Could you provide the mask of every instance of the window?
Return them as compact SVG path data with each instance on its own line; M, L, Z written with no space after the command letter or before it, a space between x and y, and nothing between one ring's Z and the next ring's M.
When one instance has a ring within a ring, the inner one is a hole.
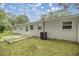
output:
M39 31L41 29L41 25L39 23L38 27Z
M26 33L28 30L28 26L26 26Z
M63 29L72 29L72 21L67 21L69 22L63 22Z
M30 29L33 30L33 25L30 25Z

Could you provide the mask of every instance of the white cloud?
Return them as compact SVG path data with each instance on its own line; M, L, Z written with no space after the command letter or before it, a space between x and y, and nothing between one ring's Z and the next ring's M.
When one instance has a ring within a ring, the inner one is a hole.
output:
M12 5L9 5L9 8L12 8Z
M27 4L27 6L32 7L35 5L33 4Z
M23 9L19 9L19 12L21 15L24 14L24 10Z
M19 8L19 12L22 16L22 14L26 14L27 11L30 11L28 10L26 10L21 8L20 10Z
M50 11L54 11L61 10L61 8L55 7L50 9L52 10Z
M34 8L31 9L34 11L36 11L36 9Z
M34 11L36 11L36 8L42 5L43 4L39 3L35 5L34 5L32 9Z
M5 10L6 13L10 12L8 11L10 10Z
M43 8L45 7L41 6L42 9L45 9Z
M13 13L13 12L7 9L5 9L5 12L8 13Z
M28 12L29 10L29 6L21 6L23 7L19 8L20 10L22 8L23 10Z
M42 14L45 14L47 12L42 12Z
M0 7L3 8L4 8L5 4L3 2Z
M29 9L25 9L25 11L29 12L30 10Z
M49 3L50 8L52 5L52 3Z
M13 10L17 8L11 5L9 5L9 8L13 9Z
M16 9L16 7L12 7L12 9Z
M47 9L49 10L45 10L48 12L50 12L50 9Z
M43 4L39 3L34 6L34 7L38 7L42 5Z
M21 12L22 14L24 11L22 8L18 10Z

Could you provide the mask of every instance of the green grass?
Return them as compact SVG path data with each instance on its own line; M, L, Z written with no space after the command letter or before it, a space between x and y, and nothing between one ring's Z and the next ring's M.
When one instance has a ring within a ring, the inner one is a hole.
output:
M11 44L6 43L8 42L0 41L0 55L3 56L79 56L79 44L74 42L67 41L63 40L52 39L46 40L42 40L38 38L32 37L34 38L25 39L21 41L16 42Z
M7 36L12 34L11 31L5 31L2 33L0 33L0 39L3 37Z

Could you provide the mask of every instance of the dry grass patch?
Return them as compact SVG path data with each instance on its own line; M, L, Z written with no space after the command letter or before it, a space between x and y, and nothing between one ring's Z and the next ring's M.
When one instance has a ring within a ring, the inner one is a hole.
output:
M42 40L38 38L32 37L34 38L25 39L21 41L16 42L11 44L6 43L8 42L2 42L1 40L0 45L0 55L8 56L6 55L13 56L49 56L47 55L52 56L63 56L63 55L67 56L71 56L74 55L72 56L79 55L79 44L74 42L67 41L63 40L56 40L54 39Z

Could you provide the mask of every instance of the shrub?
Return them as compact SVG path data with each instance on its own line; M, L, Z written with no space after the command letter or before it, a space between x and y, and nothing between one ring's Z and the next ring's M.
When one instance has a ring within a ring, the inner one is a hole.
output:
M0 33L3 33L5 28L5 26L0 25Z

